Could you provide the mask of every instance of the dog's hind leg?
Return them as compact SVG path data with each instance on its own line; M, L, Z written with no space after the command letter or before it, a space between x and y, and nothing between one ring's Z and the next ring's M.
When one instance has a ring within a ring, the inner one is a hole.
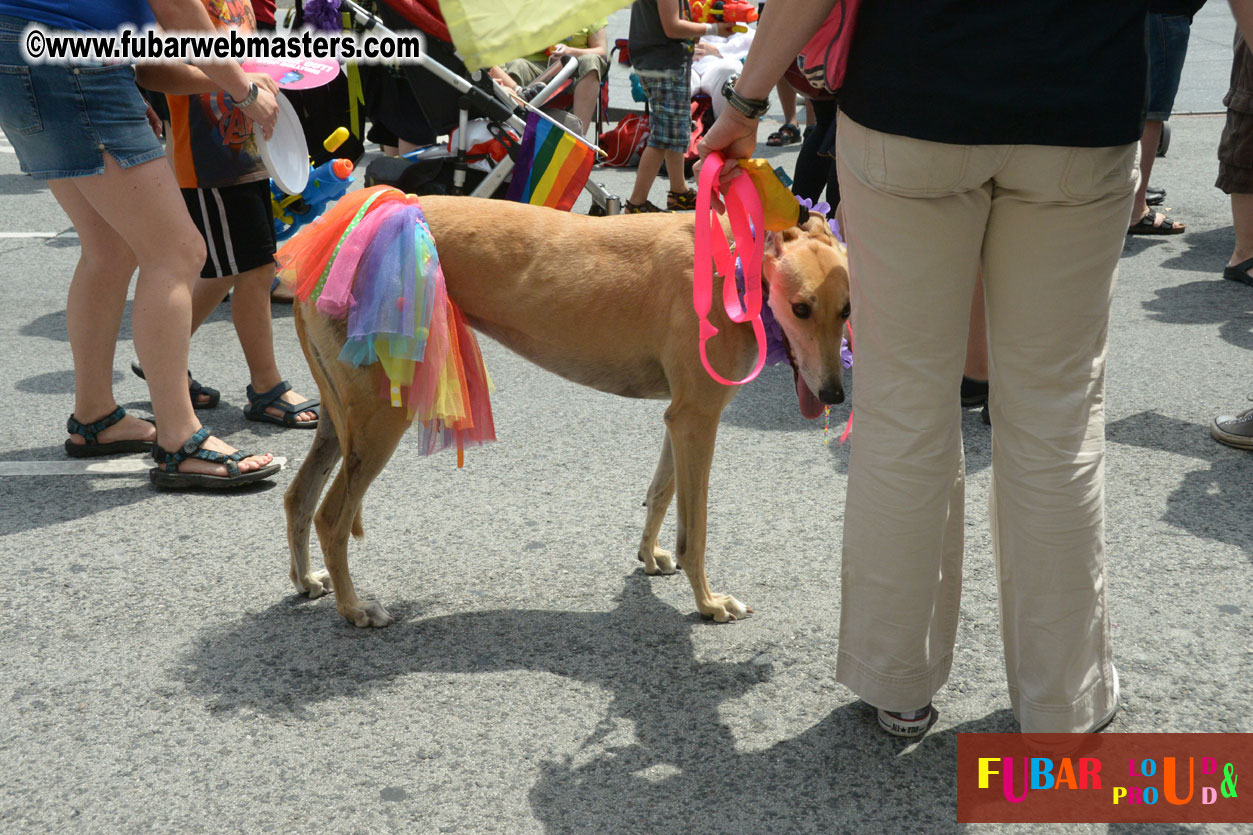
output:
M722 403L711 409L709 404L683 405L676 400L666 412L666 420L672 443L677 489L679 527L677 551L678 560L688 577L694 592L698 609L702 614L719 622L734 620L753 611L731 596L712 593L705 574L708 484Z
M650 575L675 573L676 569L675 559L670 552L659 547L658 542L659 531L675 491L674 460L670 435L668 430L664 435L662 449L654 476L648 490L645 502L647 513L638 559L644 563L645 572Z
M330 574L325 570L313 572L310 565L309 535L315 509L328 477L341 458L339 442L328 414L319 422L311 448L286 493L284 500L287 523L287 532L291 562L290 576L297 589L311 599L319 598L331 590Z
M368 405L355 410L349 407L346 424L352 428L353 435L345 440L343 464L314 518L326 566L329 572L339 613L358 627L381 627L391 623L392 617L378 602L359 599L349 574L347 558L349 533L361 534L360 526L354 528L366 490L388 461L409 424L404 409L393 408L374 398Z

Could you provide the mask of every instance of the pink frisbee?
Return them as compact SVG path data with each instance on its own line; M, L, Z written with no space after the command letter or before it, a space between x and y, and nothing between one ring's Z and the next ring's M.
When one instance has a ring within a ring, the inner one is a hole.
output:
M318 87L327 84L337 76L340 70L338 62L332 59L308 58L275 59L265 60L249 59L242 63L243 71L251 73L264 73L270 76L280 88L287 90L304 90Z

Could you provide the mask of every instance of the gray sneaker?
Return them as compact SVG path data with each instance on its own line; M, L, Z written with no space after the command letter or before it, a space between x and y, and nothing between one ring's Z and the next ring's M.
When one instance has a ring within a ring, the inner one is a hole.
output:
M1227 415L1220 415L1213 420L1210 426L1210 433L1214 439L1229 446L1247 450L1253 450L1253 407L1235 416Z

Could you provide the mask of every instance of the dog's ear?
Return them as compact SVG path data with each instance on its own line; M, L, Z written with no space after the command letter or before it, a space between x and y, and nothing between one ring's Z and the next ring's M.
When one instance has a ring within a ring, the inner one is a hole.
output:
M781 257L782 246L780 237L781 233L770 231L766 231L765 236L763 254L767 257L775 259Z
M767 231L764 243L764 254L775 259L781 257L784 245L794 241L801 235L802 231L799 227L793 226L778 232Z

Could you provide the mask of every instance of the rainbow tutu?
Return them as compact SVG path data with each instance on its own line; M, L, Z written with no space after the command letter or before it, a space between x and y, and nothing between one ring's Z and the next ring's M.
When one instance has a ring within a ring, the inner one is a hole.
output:
M276 255L280 277L294 286L297 299L314 302L318 313L346 321L347 340L338 359L359 367L379 363L387 377L381 395L396 407L406 407L410 419L422 426L422 450L425 455L456 445L460 464L464 448L495 440L489 395L492 387L475 335L455 303L448 297L436 247L416 197L382 186L349 193L324 215L285 244Z

